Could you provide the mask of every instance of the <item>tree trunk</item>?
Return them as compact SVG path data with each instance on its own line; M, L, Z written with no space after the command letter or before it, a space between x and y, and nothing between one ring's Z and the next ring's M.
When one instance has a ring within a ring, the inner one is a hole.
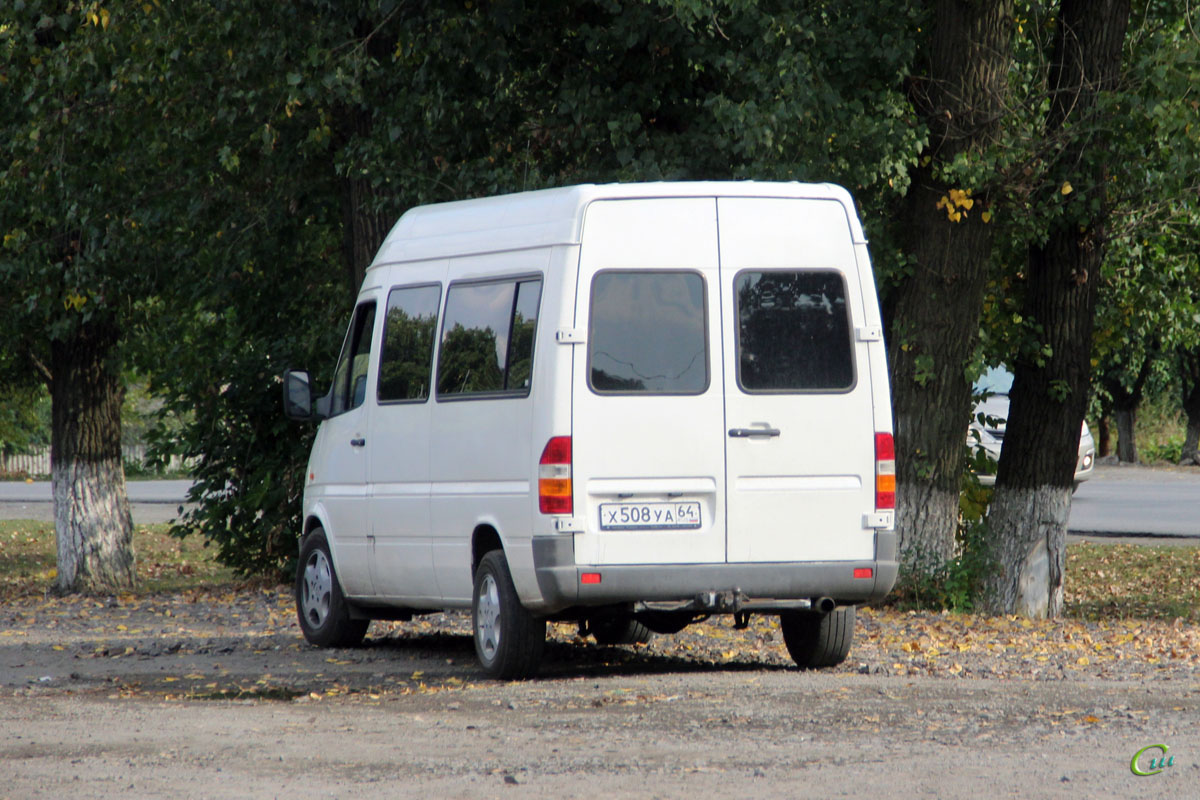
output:
M1138 462L1138 456L1135 431L1137 407L1134 405L1127 407L1116 406L1115 413L1117 432L1117 454L1119 462L1135 464Z
M343 224L343 259L352 299L356 298L368 267L395 221L395 211L389 207L394 194L380 188L389 176L371 174L352 163L347 165L345 174L340 175ZM366 105L345 105L338 110L336 127L338 147L344 151L352 149L371 139L374 122L374 111ZM371 58L382 62L389 59L395 47L395 38L379 33L384 19L373 17L359 19L356 25L356 36Z
M1182 373L1184 377L1185 392L1183 402L1183 409L1187 417L1186 434L1181 453L1181 464L1191 464L1200 465L1200 414L1200 349L1185 354L1182 360Z
M1081 421L1086 411L1090 381L1090 358L1095 302L1106 234L1104 143L1096 131L1084 131L1069 142L1057 166L1078 180L1089 179L1091 197L1075 197L1070 203L1097 202L1100 210L1090 215L1063 214L1053 226L1044 245L1031 247L1024 296L1025 316L1040 327L1047 358L1018 357L1005 437L989 519L998 563L985 586L985 604L990 611L1040 617L1061 613L1067 520ZM1094 107L1097 92L1112 88L1120 72L1120 57L1129 15L1129 0L1061 0L1049 81L1051 100L1046 129L1058 133L1067 125L1081 124Z
M1189 409L1187 421L1185 438L1181 452L1181 465L1200 465L1200 426L1200 408L1194 412Z
M1107 413L1103 413L1098 422L1096 443L1097 445L1097 455L1100 459L1111 454L1111 425L1109 417Z
M373 259L395 220L391 214L379 211L384 195L376 189L370 178L362 175L352 175L342 179L343 237L344 263L353 298L357 296L365 275L365 271ZM359 132L364 137L368 135L369 127L368 112L353 112L363 127Z
M970 411L970 385L964 369L974 350L992 241L992 228L982 220L990 198L982 191L969 197L961 193L976 187L950 185L936 177L932 163L916 170L902 212L909 235L903 246L913 269L887 297L889 354L894 400L899 488L896 519L902 558L908 568L931 573L953 555L965 432ZM932 131L929 158L948 165L961 153L984 150L996 137L1006 89L1010 48L1012 1L965 3L960 0L939 0L936 5L929 49L928 77L911 83L910 96Z
M1115 370L1105 375L1102 382L1112 399L1111 403L1117 426L1117 454L1119 461L1127 463L1137 463L1138 459L1136 441L1136 423L1137 411L1144 397L1144 391L1159 351L1159 345L1156 340L1148 348L1132 386L1127 385L1123 378L1126 373L1122 370Z
M135 582L132 524L121 455L121 406L124 387L111 361L118 336L115 326L100 321L81 324L70 338L51 343L51 368L52 426L51 463L57 550L57 590L64 593L105 594L132 588Z
M988 605L994 611L1037 618L1060 615L1063 607L1063 582L1067 526L1070 508L1071 490L1055 486L1045 486L1035 489L1017 490L998 485L990 507L995 545L993 556L1003 570L989 581ZM1002 522L1005 527L1002 533L997 526Z

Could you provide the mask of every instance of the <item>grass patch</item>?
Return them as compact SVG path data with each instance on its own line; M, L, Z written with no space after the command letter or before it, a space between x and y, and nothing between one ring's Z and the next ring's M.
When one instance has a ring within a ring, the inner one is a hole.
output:
M1146 546L1119 544L1076 543L1067 548L1065 599L1066 615L1089 620L1112 619L1182 620L1200 622L1200 546Z
M214 550L205 547L199 536L180 540L169 535L170 524L135 525L133 536L138 584L134 595L212 589L240 584L232 569L216 563ZM24 520L1 520L0 525L0 600L42 595L56 577L56 543L53 523Z

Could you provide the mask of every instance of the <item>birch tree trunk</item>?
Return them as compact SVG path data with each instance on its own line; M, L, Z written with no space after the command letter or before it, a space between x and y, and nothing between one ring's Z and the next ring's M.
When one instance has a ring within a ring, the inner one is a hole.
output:
M51 370L52 424L51 465L57 550L57 590L63 593L107 594L132 588L135 582L132 524L121 455L121 406L124 389L111 361L118 334L114 325L98 322L82 323L69 338L51 343Z
M909 234L904 246L913 269L887 297L889 361L892 370L899 493L896 518L902 560L910 570L932 572L953 555L965 434L970 411L970 385L964 369L975 347L993 231L982 219L989 199L982 191L965 196L971 186L952 186L935 176L935 165L951 164L959 154L982 151L996 139L1002 114L1009 66L1013 3L1009 0L967 3L960 0L939 0L935 7L930 41L927 77L914 81L909 96L931 129L929 161L916 171L902 210Z
M1053 617L1062 611L1066 529L1080 428L1088 400L1092 330L1100 266L1107 236L1102 126L1086 125L1098 93L1112 87L1119 76L1121 52L1129 15L1130 0L1061 0L1049 80L1051 99L1046 128L1051 136L1061 134L1066 126L1075 127L1056 167L1088 186L1073 202L1093 202L1101 210L1088 214L1073 209L1058 219L1044 245L1030 248L1024 298L1025 316L1041 328L1040 358L1030 358L1028 350L1017 359L1007 427L989 519L998 565L987 581L985 604L991 612Z

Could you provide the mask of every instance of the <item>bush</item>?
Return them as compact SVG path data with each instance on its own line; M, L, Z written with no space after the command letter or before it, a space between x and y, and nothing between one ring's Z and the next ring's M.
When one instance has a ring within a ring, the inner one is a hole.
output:
M1179 463L1182 457L1183 438L1172 438L1165 441L1150 443L1141 446L1139 454L1141 460L1147 463L1166 462L1173 464Z

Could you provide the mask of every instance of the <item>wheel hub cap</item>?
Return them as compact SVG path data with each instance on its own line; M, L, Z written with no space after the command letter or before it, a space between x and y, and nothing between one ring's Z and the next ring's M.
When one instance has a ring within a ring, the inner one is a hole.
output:
M481 582L477 599L476 618L476 638L484 658L489 661L494 658L498 650L501 635L499 590L493 576L489 574L484 576Z
M320 628L329 616L332 586L332 574L329 561L324 552L317 550L310 555L305 565L302 589L301 606L303 614L312 627Z

